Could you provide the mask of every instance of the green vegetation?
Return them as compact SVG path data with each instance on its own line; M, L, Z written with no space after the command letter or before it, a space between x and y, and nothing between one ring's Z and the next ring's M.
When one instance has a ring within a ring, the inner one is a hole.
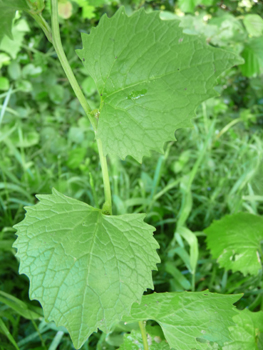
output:
M255 1L161 1L61 0L58 4L60 32L58 26L57 1L12 0L8 2L0 0L0 67L0 153L0 233L0 350L106 349L135 350L182 349L263 350L262 312L263 308L262 261L263 221L263 59L263 4Z

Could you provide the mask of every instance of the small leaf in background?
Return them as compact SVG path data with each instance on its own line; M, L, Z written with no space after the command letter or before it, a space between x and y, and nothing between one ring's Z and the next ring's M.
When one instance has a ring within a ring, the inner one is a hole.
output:
M16 11L19 10L28 10L29 8L27 4L26 0L0 0L0 24L1 22L0 29L0 44L4 36L8 36L11 39L13 39L12 26L13 20L15 16Z
M88 97L94 94L97 90L96 85L93 79L89 76L90 77L85 78L83 82L82 83L82 87L83 91Z
M68 133L68 140L77 144L81 144L83 142L84 138L84 133L83 129L79 127L71 126Z
M81 164L85 157L87 150L84 148L76 148L70 150L68 156L67 165L70 169L74 169L78 168L80 164Z
M212 255L218 262L221 267L234 272L239 271L246 275L247 274L257 275L262 268L261 261L259 253L260 249L260 243L263 239L263 217L258 216L248 213L238 213L236 214L224 216L221 220L215 221L204 231L207 235L207 248L210 249Z
M262 337L263 331L263 311L256 312L252 312L246 309L240 312L232 318L236 325L229 328L231 335L232 340L223 347L223 350L263 350L259 345L260 338Z
M243 21L246 28L246 29L251 36L259 37L260 36L263 34L263 20L259 15L255 14L250 14L246 15Z
M14 61L12 61L12 62L8 67L8 73L11 79L16 80L18 80L21 76L21 68L18 62Z
M178 6L182 12L189 13L193 13L197 5L211 6L213 4L213 0L179 0L178 2Z
M109 5L111 2L111 0L89 0L89 4L92 6L97 7L105 5Z
M9 37L5 36L0 44L0 49L1 51L5 51L7 53L14 59L16 58L19 51L20 51L25 34L30 30L28 25L26 21L22 19L16 23L15 24L12 29L12 33L13 37L11 40Z
M263 71L263 36L256 38L252 38L244 45L244 49L240 55L244 58L245 62L244 64L240 65L240 69L243 75L247 77L250 77L254 75L258 75L262 73Z
M9 80L5 77L0 77L0 90L5 91L7 91L9 89L10 85Z
M65 89L60 85L58 85L48 86L49 90L49 96L52 102L53 102L58 105L62 103L64 97Z
M4 53L0 53L0 69L4 66L5 66L9 65L10 61L10 57L6 54Z
M91 5L89 1L85 0L71 0L78 4L78 6L82 8L82 17L85 19L90 19L95 17L95 12L94 14L95 8L95 6Z
M37 205L27 208L26 219L16 226L18 237L14 245L18 250L17 255L20 260L20 273L26 274L30 280L30 297L40 301L47 319L67 328L71 336L75 347L79 348L91 334L99 329L108 333L116 322L120 321L123 315L129 313L133 302L140 302L143 292L148 288L153 288L151 270L155 269L159 259L156 251L158 244L153 237L154 228L143 222L144 214L131 214L116 216L106 216L99 210L77 200L65 196L54 190L52 195L38 195L40 201Z
M42 68L38 66L38 67L30 63L30 64L25 65L22 70L22 74L23 78L34 77L35 77L39 76L42 72Z
M189 255L189 266L186 265L191 273L191 274L195 274L198 261L199 250L198 245L198 241L196 235L186 227L178 227L177 229L177 233L183 238L186 240L190 248Z
M205 41L197 37L184 34L183 29L179 27L180 22L175 20L164 21L159 18L159 11L154 11L148 14L143 10L136 11L129 18L125 13L124 8L120 8L112 18L102 17L98 26L91 29L91 34L82 34L83 50L76 50L89 75L94 79L101 98L101 107L98 125L98 136L102 141L104 149L104 154L115 154L124 159L128 154L141 162L143 156L149 156L151 149L163 153L163 146L166 141L174 140L174 133L176 129L190 126L190 121L194 116L195 109L203 101L218 94L213 88L217 78L222 72L236 64L244 62L234 53L208 46Z
M39 143L40 136L39 133L34 130L32 130L32 128L27 129L29 130L24 130L22 134L22 132L13 133L11 137L11 139L13 143L16 147L25 148L31 147Z
M125 334L123 343L120 347L119 350L144 350L143 342L141 333L138 331L132 330L131 334L127 333ZM149 349L154 350L170 350L170 347L166 341L162 341L158 339L158 342L148 334L147 339L149 345Z
M183 350L195 349L204 350L210 349L211 344L215 343L222 346L231 340L230 333L228 328L235 325L232 319L237 313L237 310L232 306L242 295L226 295L211 293L207 291L201 292L156 293L144 296L143 295L141 305L133 304L130 316L124 317L124 321L131 322L146 320L154 320L161 326L168 344L172 348Z

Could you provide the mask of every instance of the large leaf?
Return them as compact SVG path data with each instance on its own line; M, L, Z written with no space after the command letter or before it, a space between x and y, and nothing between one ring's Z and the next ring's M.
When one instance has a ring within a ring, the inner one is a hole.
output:
M116 154L122 158L130 155L139 161L152 150L163 152L163 146L166 141L174 140L174 133L176 129L188 126L196 108L201 102L216 95L213 88L219 75L225 70L236 64L244 62L236 54L209 46L204 40L183 33L183 29L179 27L179 20L164 21L159 18L159 12L154 12L147 14L142 10L136 12L129 18L121 7L112 18L102 17L98 26L91 29L91 34L82 34L83 49L77 51L87 71L91 75L95 82L101 98L100 113L98 125L98 137L102 139L105 154Z
M26 218L20 224L16 225L18 238L15 243L20 261L20 273L26 274L30 280L30 298L39 300L43 307L45 317L49 320L54 320L57 325L65 326L69 331L75 347L79 348L92 332L100 329L108 333L114 324L122 318L123 314L129 312L132 304L136 301L140 302L143 292L148 288L153 288L151 270L156 268L159 258L156 252L158 245L152 235L154 228L143 222L143 214L134 214L115 216L106 216L98 209L93 208L82 202L65 196L54 190L52 195L38 195L40 202L35 206L27 208Z
M16 10L28 10L29 8L26 2L26 0L0 0L0 24L1 22L0 29L0 42L5 35L10 36L8 37L12 39L12 24L15 14Z
M230 327L231 337L232 340L223 347L223 350L258 350L263 348L258 346L259 344L259 340L262 336L263 332L263 311L255 312L251 312L248 310L242 310L238 315L234 316L233 321L237 325Z
M131 311L131 316L124 317L125 321L130 322L145 320L154 320L159 323L171 348L183 350L188 350L192 349L205 350L212 349L212 342L222 346L226 342L231 340L228 327L235 326L232 317L237 313L232 304L236 302L240 297L240 295L230 295L214 294L207 291L201 292L189 292L152 294L143 297L140 305L134 304Z
M240 271L244 274L250 274L257 275L262 267L259 253L260 249L260 243L263 239L263 218L249 213L239 213L232 215L227 215L218 221L214 221L211 226L204 231L207 235L207 246L211 251L212 256L217 260L221 267L223 267L228 270L236 271Z

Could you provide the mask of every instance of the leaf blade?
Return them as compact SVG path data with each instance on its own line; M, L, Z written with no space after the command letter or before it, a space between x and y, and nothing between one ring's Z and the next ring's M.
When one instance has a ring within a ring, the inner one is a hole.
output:
M28 10L29 8L25 0L11 0L7 1L3 0L0 0L0 24L1 22L0 31L0 43L3 38L6 34L10 39L13 39L12 32L12 23L15 16L15 12L18 10Z
M242 295L221 295L204 291L201 292L156 293L144 296L140 305L134 304L131 311L131 316L124 317L125 321L130 322L145 320L155 320L161 326L168 344L172 348L183 350L196 349L205 350L210 349L210 342L214 342L222 346L225 342L230 341L230 333L228 327L235 326L232 317L237 313L232 304L236 302Z
M213 257L217 260L221 267L232 270L233 272L240 271L245 275L248 274L257 275L261 268L261 264L259 252L260 248L260 242L263 238L263 218L249 213L236 213L238 214L224 216L221 220L212 222L214 223L204 231L207 235L207 246L210 250Z
M136 12L129 18L121 7L112 18L103 16L97 28L92 28L91 33L82 35L83 49L77 52L89 74L94 79L101 97L101 103L98 127L98 137L102 139L104 147L104 154L116 154L122 159L130 155L140 162L143 156L149 156L152 149L163 153L163 145L166 141L174 140L174 131L179 128L189 126L196 107L203 101L217 94L213 89L217 77L226 69L243 61L234 54L230 52L212 48L199 38L185 34L179 26L179 21L162 21L159 17L159 12L154 11L148 15L142 10Z
M147 288L153 288L151 274L151 270L156 268L156 264L159 260L156 250L159 246L152 236L153 228L143 222L143 215L139 214L115 216L104 216L101 211L93 208L86 204L65 196L54 190L52 195L38 195L40 201L35 207L28 207L25 220L16 226L18 237L14 245L18 250L17 254L21 261L20 272L26 274L30 279L30 297L40 301L44 310L45 317L67 328L76 347L80 347L90 334L99 329L108 332L124 313L128 313L134 301L139 301L143 292Z
M262 73L263 69L263 37L261 36L259 37L255 37L250 39L245 43L244 48L244 49L241 54L245 61L245 63L240 66L240 69L243 75L247 77L251 77L254 75L258 75Z
M246 309L240 312L233 318L235 325L230 328L232 340L223 347L223 350L257 350L261 348L257 346L260 335L262 338L263 328L263 311L256 312L252 312Z

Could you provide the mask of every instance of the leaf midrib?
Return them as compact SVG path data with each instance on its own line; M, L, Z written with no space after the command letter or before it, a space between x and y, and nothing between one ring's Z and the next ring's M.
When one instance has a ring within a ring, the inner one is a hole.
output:
M102 214L99 212L98 211L97 224L93 234L93 239L91 247L89 253L89 258L87 266L88 266L88 270L86 274L86 283L84 288L82 304L81 319L81 325L78 336L78 344L82 344L81 343L80 339L84 322L83 321L85 300L88 283L88 280L90 275L91 259L92 261L93 251L94 247L98 231L99 227L101 226L102 218ZM100 296L96 293L97 296L100 303L101 308L103 311L103 319L104 317L104 311L100 298ZM91 211L83 221L87 219L91 213L93 211ZM78 260L77 258L76 262Z
M179 71L174 70L164 74L157 76L152 79L149 78L144 80L127 86L118 90L114 91L106 96L104 100L102 101L105 103L107 99L111 96L120 92L131 88L143 84L147 83L148 84L154 81L162 78L176 73L176 71L179 75L180 73L189 69L196 68L203 65L203 63L199 63L201 64L192 65L189 67L184 68ZM213 60L213 63L218 62L223 60L223 58L219 58L221 59ZM103 89L105 87L106 83L106 81L104 85ZM185 84L189 84L189 82L188 82ZM99 89L98 90L100 93Z

